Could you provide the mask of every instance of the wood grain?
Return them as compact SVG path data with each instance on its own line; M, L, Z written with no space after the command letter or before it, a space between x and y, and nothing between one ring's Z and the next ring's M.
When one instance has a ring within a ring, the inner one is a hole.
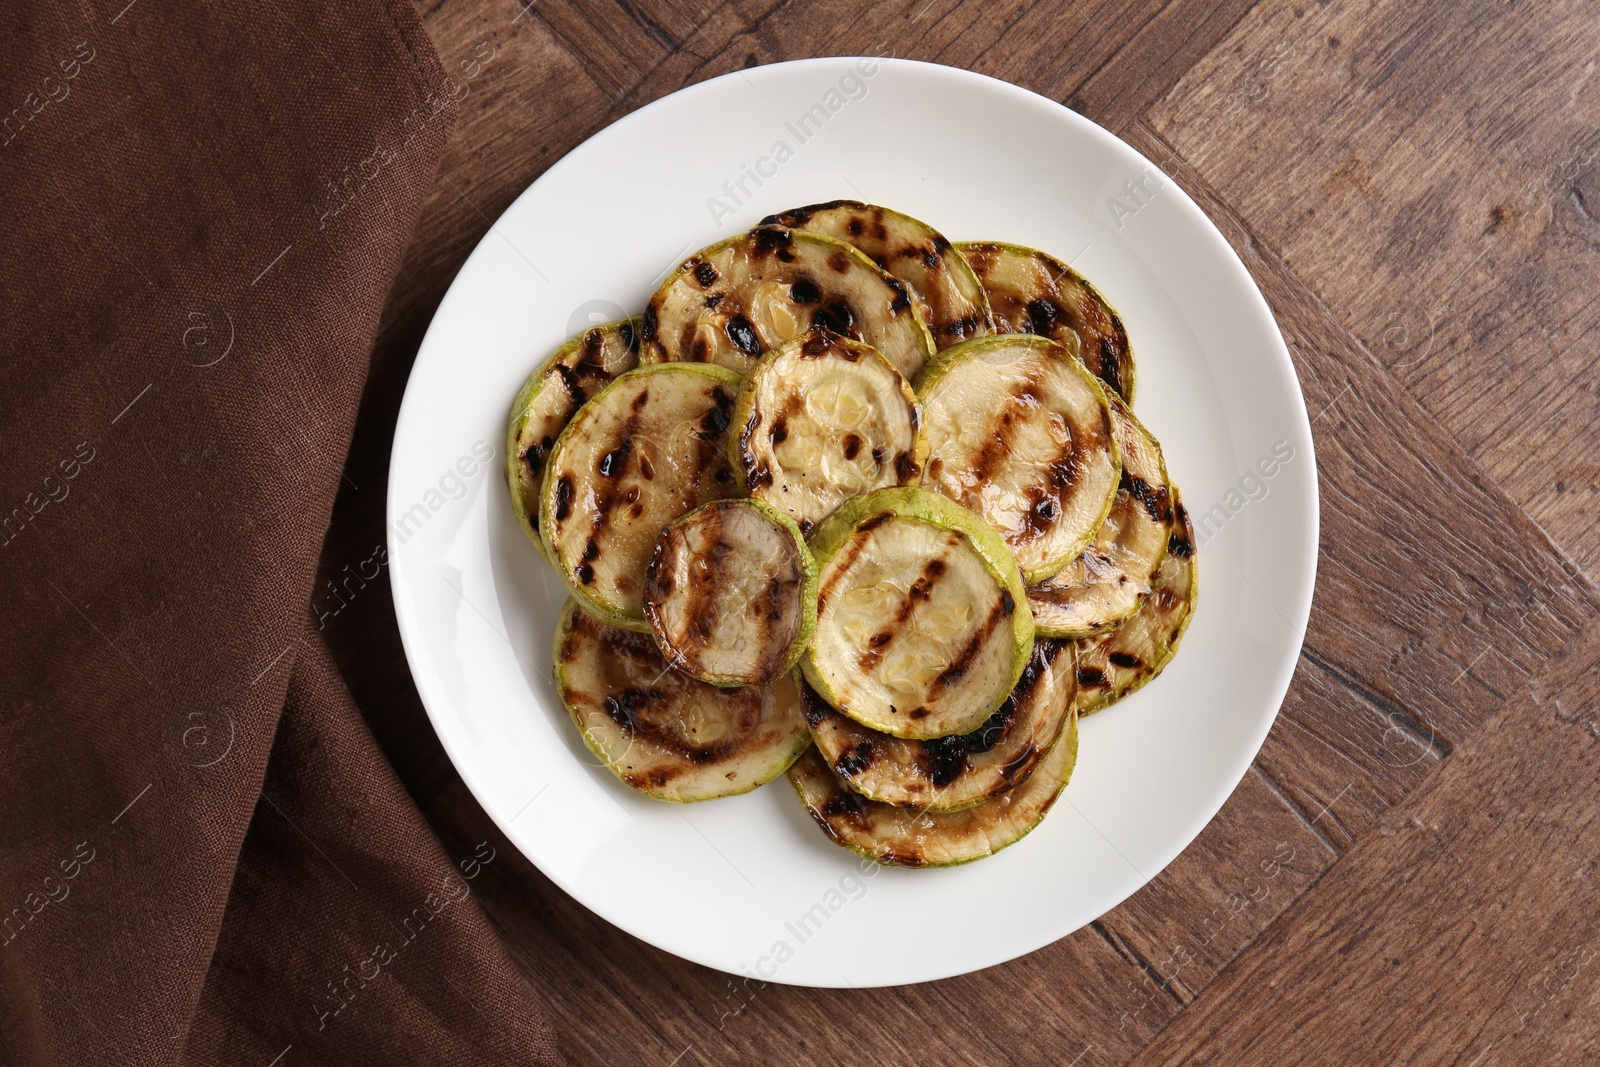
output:
M1582 332L1591 325L1600 171L1593 170L1592 18L1568 3L1514 16L1483 6L1414 10L1389 0L1348 8L1239 0L848 4L835 0L441 0L423 12L456 87L460 120L388 308L322 567L330 579L381 547L388 452L401 393L423 331L456 268L510 200L562 154L614 119L681 86L747 66L816 54L890 54L970 67L1044 93L1117 130L1169 172L1218 223L1264 291L1288 340L1314 418L1323 523L1318 593L1306 648L1279 720L1243 784L1198 841L1146 888L1089 928L1017 962L949 981L896 989L828 991L749 984L669 956L609 926L555 888L501 840L443 755L420 707L399 647L385 572L326 621L330 643L383 748L453 854L489 839L499 851L473 889L556 1022L564 1052L577 1064L805 1063L1450 1062L1577 1062L1595 1057L1599 937L1585 922L1594 879L1595 694L1568 664L1594 661L1598 535L1583 519L1595 488L1583 442L1596 420Z
M1274 929L1256 951L1240 959L1216 985L1204 1011L1189 1011L1133 1062L1142 1064L1272 1062L1454 1064L1592 1062L1600 1050L1600 935L1593 912L1600 858L1600 825L1592 795L1600 776L1600 725L1594 717L1600 682L1589 668L1600 651L1600 627L1593 627L1565 652L1566 667L1539 690L1510 699L1477 739L1463 746L1406 810L1391 813L1330 872L1291 922Z
M1600 309L1588 296L1600 278L1600 81L1595 76L1594 8L1577 2L1541 4L1514 14L1497 4L1412 5L1385 0L1361 5L1262 4L1149 114L1152 126L1186 157L1483 466L1593 576L1600 561L1600 531L1593 522L1600 471L1587 444L1600 411L1593 359Z

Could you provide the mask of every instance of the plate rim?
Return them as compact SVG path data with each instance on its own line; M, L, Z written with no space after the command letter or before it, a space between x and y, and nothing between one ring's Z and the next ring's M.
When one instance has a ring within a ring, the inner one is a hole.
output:
M743 976L720 961L680 946L670 947L651 931L640 929L627 915L593 905L562 873L552 872L523 850L505 820L484 801L485 792L474 781L471 761L464 760L441 721L449 708L436 709L412 663L430 658L419 620L410 613L401 589L411 580L406 555L388 542L402 506L396 477L402 444L425 402L415 372L430 348L442 315L454 299L467 299L456 292L497 226L544 182L582 164L576 158L591 143L633 123L645 122L672 101L713 92L723 83L761 71L872 62L891 68L914 68L928 75L967 82L976 89L1013 95L1031 105L1045 104L1083 133L1155 168L1156 164L1120 136L1057 101L1019 85L958 66L888 56L830 55L800 58L731 71L666 93L593 132L538 175L494 218L457 269L429 321L408 374L390 449L390 473L385 496L386 545L389 550L390 592L407 667L434 734L475 801L513 848L572 900L597 917L657 949L723 973ZM1264 691L1273 694L1271 714L1262 716L1247 745L1241 744L1227 773L1217 775L1218 795L1206 814L1172 835L1152 873L1105 906L1102 917L1153 882L1214 820L1253 765L1278 718L1302 653L1315 595L1320 551L1320 481L1304 388L1278 321L1256 280L1218 226L1170 174L1166 183L1201 224L1200 231L1244 281L1243 296L1253 301L1276 342L1276 355L1298 402L1288 414L1307 462L1307 497L1301 562L1293 572L1304 576L1295 603L1281 613L1292 627L1294 655L1283 656ZM1000 966L1051 946L1086 925L1041 921L1027 947L970 965L921 967L918 977L884 982L788 982L778 975L763 981L806 988L874 988L936 981ZM496 486L502 481L504 458L497 445L494 460L487 465Z

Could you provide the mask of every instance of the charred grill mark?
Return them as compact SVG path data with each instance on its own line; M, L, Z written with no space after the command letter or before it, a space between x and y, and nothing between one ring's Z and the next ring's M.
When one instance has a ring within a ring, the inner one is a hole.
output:
M1130 653L1120 652L1112 652L1107 656L1110 663L1121 668L1131 670L1137 669L1143 665L1143 660L1139 657Z
M1118 346L1111 337L1101 337L1098 348L1099 355L1097 375L1120 395L1125 394L1125 385L1121 377L1121 354Z
M692 269L694 279L702 289L708 288L716 282L720 276L715 267L707 261L699 261Z
M828 577L819 590L819 614L840 581L846 577L871 540L870 531L893 517L893 512L885 512L858 526L850 539L827 565Z
M557 361L553 366L554 373L561 378L563 387L569 395L571 408L573 410L587 399L587 394L583 384L583 380L575 369L562 362Z
M839 299L813 312L813 325L822 327L841 336L848 336L860 341L856 326L856 320L853 310L847 301Z
M818 358L832 349L834 340L825 327L814 327L812 333L803 344L801 349L803 358Z
M1153 522L1167 523L1171 519L1165 502L1166 492L1164 488L1159 490L1153 487L1143 479L1135 475L1130 475L1124 469L1121 488L1125 489L1141 506Z
M847 346L839 346L836 350L838 355L849 363L857 363L862 357L864 353L863 349Z
M857 435L852 433L846 435L842 443L843 456L848 460L854 460L860 452L863 444L862 439Z
M726 297L726 294L718 292L707 296L704 301L704 306L708 309L714 309L720 305Z
M895 469L898 482L902 485L907 485L913 483L921 473L921 469L910 452L901 452L895 459Z
M810 278L802 277L793 282L790 287L790 297L795 303L806 305L817 303L823 298L820 288Z
M723 435L730 425L733 403L733 398L719 387L710 395L714 405L699 419L699 428L693 435L704 439L715 439Z
M908 589L906 596L898 605L894 617L884 629L874 634L869 640L869 649L863 653L858 662L859 669L865 672L874 669L881 660L884 652L904 626L917 605L931 599L932 591L944 577L949 567L945 562L948 552L926 561L919 576ZM929 713L923 708L910 713L911 718L923 718Z
M965 338L973 334L981 324L981 317L974 313L969 314L940 324L935 329L946 336L957 338Z
M639 710L661 695L656 690L636 689L628 689L614 695L604 698L603 705L608 716L627 733L631 735L639 729Z
M597 468L598 472L602 477L611 478L621 473L632 451L632 438L625 437L615 448L605 453L598 462Z
M788 230L771 226L762 226L753 231L753 252L755 256L760 257L786 252L792 256L792 235Z
M857 533L866 533L884 524L896 517L893 511L884 511L860 523L857 527Z
M1187 559L1193 556L1195 548L1193 540L1192 528L1187 510L1181 502L1174 502L1173 511L1174 526L1169 538L1168 549L1170 553L1182 559Z
M840 777L848 780L868 769L875 760L874 746L870 739L859 743L834 763L833 768Z
M628 321L621 324L617 329L618 337L627 353L637 353L639 346L639 338L632 322Z
M842 249L835 248L828 256L827 263L831 270L841 275L846 274L851 270L852 265L849 255Z
M645 342L655 339L657 331L657 312L653 301L644 311L641 322L640 335Z
M775 447L788 438L787 420L781 417L775 421L769 433L771 444Z
M922 742L922 759L918 761L917 768L935 787L944 788L953 783L970 769L970 748L967 742L967 736L948 736Z
M911 308L911 300L907 286L898 279L891 276L885 279L895 294L891 302L889 310L892 315L896 315Z
M1015 602L1008 591L1003 591L1000 601L989 613L977 631L971 635L954 660L934 678L931 690L936 692L960 681L965 675L1002 620L1009 617L1015 611Z
M871 457L875 467L881 469L887 456L886 448L880 445L873 448L871 453Z
M571 508L575 487L574 479L570 473L563 473L558 479L554 496L554 508L553 517L558 522L564 522L571 514Z
M1047 484L1043 486L1031 486L1028 491L1030 506L1024 517L1023 531L1025 538L1039 537L1061 516L1060 498L1077 482L1082 465L1079 455L1079 448L1086 443L1075 438L1061 448L1057 456L1047 467Z
M860 237L865 231L865 220L859 217L851 217L846 224L846 231L853 237Z
M1043 336L1051 336L1053 328L1060 317L1060 309L1051 301L1041 298L1037 298L1028 302L1025 308L1027 332Z
M851 823L864 822L863 817L866 813L868 801L860 795L846 791L841 791L828 799L822 806L822 811L827 817L841 819Z
M1014 395L1000 412L994 430L959 474L956 480L964 486L971 485L982 486L992 481L994 470L998 468L1011 453L1011 429L1019 416ZM967 503L966 498L971 496L971 492L964 492L962 500L957 502Z
M738 314L727 320L724 326L725 333L733 345L748 356L754 357L760 355L763 346L750 320L742 314Z
M1001 775L1008 782L1016 781L1033 767L1040 754L1037 748L1031 744L1026 745L1010 760L1001 769Z
M933 246L936 252L942 255L950 251L952 247L951 243L940 233L935 232L932 238Z
M927 717L930 713L929 709L924 706L920 706L911 710L908 714L908 718L915 720L919 720Z
M1077 668L1076 676L1079 686L1093 688L1102 688L1106 686L1106 679L1103 669L1090 666L1086 666Z

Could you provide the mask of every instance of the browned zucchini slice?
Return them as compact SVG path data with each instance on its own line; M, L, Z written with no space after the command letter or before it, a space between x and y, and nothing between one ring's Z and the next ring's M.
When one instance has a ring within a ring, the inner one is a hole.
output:
M644 311L641 328L644 361L695 361L716 363L743 375L762 354L816 325L874 346L904 377L912 378L934 350L931 337L904 284L881 269L854 246L817 234L764 226L700 250L668 277Z
M1022 784L991 799L958 811L940 812L874 802L850 790L815 749L805 753L789 770L789 779L814 820L833 841L880 863L905 867L951 866L985 858L1020 840L1039 823L1063 791L1075 767L1078 745L1077 714L1068 712L1066 726L1044 760Z
M856 722L896 736L922 739L972 732L988 720L1015 686L1033 646L1033 625L1016 563L997 534L973 513L940 496L915 488L883 489L849 501L819 526L810 543L821 568L817 629L801 665L807 679L823 700Z
M930 446L925 482L981 516L1001 533L1029 584L1037 584L1063 568L1091 542L1113 503L1121 475L1106 393L1096 380L1056 342L1029 335L1002 335L975 339L941 353L915 383L923 404Z
M1085 279L1056 259L1035 249L1009 244L987 242L957 244L982 283L990 300L995 330L1001 333L1033 333L1064 343L1098 377L1127 402L1133 401L1135 376L1133 357L1125 328L1113 308Z
M512 404L507 434L506 472L516 519L543 556L547 552L538 529L539 496L545 462L558 436L585 401L619 375L636 367L639 353L638 319L625 319L598 325L570 339L543 361L522 386Z
M1153 586L1155 575L1166 553L1172 521L1171 495L1159 444L1118 397L1108 391L1113 417L1113 427L1122 460L1121 482L1112 508L1090 547L1058 573L1027 592L1038 633L1076 639L1104 632L1134 613Z
M724 689L704 684L668 667L649 636L606 625L569 600L560 618L555 639L555 682L565 707L591 751L623 782L658 799L680 802L696 801L747 792L782 774L811 743L799 701L799 681L791 671L769 686Z
M874 801L939 810L958 810L1000 794L1026 780L1057 739L1070 712L1076 690L1073 642L1038 638L1020 679L1002 706L975 732L922 741L905 739L872 730L834 711L807 686L803 693L803 708L820 755L851 790Z
M763 219L762 224L818 233L853 244L889 273L907 284L928 326L939 349L994 331L988 300L982 285L966 260L943 235L918 219L884 207L851 200L839 200L794 209Z
M646 567L659 534L668 522L706 502L735 494L737 485L727 461L726 437L738 383L737 376L720 367L697 363L645 366L622 375L583 406L557 441L546 466L539 525L548 553L572 593L584 607L611 624L647 631L642 598Z
M643 606L661 653L674 668L709 684L726 687L768 684L794 668L815 627L817 566L794 520L756 499L712 501L677 519L662 531L647 569Z
M873 348L825 330L813 330L767 353L746 376L734 410L729 457L747 492L792 516L806 533L848 498L874 489L919 482L928 447L921 426L921 409L906 379Z
M1116 702L1154 679L1173 658L1192 615L1197 593L1197 580L1194 537L1191 521L1173 489L1173 517L1167 554L1157 573L1152 592L1143 601L1138 611L1113 631L1077 641L1078 713L1083 716Z

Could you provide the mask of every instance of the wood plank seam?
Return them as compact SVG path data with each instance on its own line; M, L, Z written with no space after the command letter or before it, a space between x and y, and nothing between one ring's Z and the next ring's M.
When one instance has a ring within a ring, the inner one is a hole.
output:
M1187 179L1203 187L1207 198L1229 213L1231 219L1249 238L1252 248L1300 287L1344 334L1349 342L1361 351L1391 387L1411 399L1428 423L1428 428L1445 440L1466 459L1480 483L1525 517L1538 531L1570 582L1581 591L1594 596L1600 589L1572 559L1565 549L1487 470L1436 417L1431 409L1395 376L1389 366L1375 354L1363 339L1336 314L1320 292L1297 273L1255 231L1218 191L1205 182L1197 168L1176 150L1146 119L1149 110L1159 106L1177 87L1176 81L1168 92L1151 103L1135 124L1142 134L1161 146L1173 161L1182 164ZM1173 172L1163 169L1171 179Z
M1417 743L1431 750L1442 760L1449 757L1455 750L1455 745L1430 725L1426 725L1415 716L1388 698L1372 689L1351 675L1334 661L1308 645L1301 652L1307 659L1325 671L1343 686L1381 710L1395 726Z
M1247 772L1256 774L1286 809L1290 812L1336 857L1342 854L1342 850L1334 842L1321 828L1316 825L1317 820L1308 815L1302 807L1292 799L1283 786L1270 774L1253 762Z
M1096 919L1089 924L1090 928L1102 938L1121 957L1140 971L1150 981L1171 997L1181 1011L1188 1003L1157 970L1154 966L1135 949L1113 931L1106 926L1102 919Z

